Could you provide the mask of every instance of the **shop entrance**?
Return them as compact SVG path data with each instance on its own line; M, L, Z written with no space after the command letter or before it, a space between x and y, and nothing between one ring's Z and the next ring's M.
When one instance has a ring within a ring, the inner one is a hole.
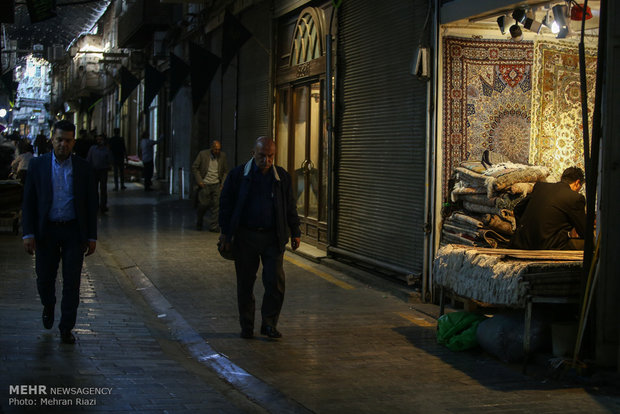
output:
M301 221L302 241L325 250L327 243L327 139L325 117L325 52L323 43L324 11L319 8L309 7L302 10L296 19L283 19L279 25L279 37L283 39L278 50L279 66L276 76L275 137L277 146L276 163L287 169L292 178L293 194Z
M277 154L277 162L286 168L291 175L293 184L293 193L302 225L302 239L306 242L319 247L325 244L327 206L326 147L323 114L323 79L279 88L277 96L277 126L276 130Z

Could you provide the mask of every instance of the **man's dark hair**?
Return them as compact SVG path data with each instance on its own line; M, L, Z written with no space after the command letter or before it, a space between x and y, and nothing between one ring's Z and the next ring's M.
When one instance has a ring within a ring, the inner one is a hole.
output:
M53 127L53 133L57 132L56 131L56 130L67 131L72 132L75 136L75 130L76 128L74 124L69 121L65 120L61 120L57 122L56 122Z
M582 183L584 183L585 177L584 173L582 169L578 167L570 167L565 169L561 177L561 181L570 184L578 180Z

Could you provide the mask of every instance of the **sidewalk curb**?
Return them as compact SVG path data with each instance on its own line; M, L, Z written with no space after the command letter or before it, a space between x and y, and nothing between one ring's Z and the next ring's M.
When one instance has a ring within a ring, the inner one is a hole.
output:
M118 264L119 270L133 285L142 295L144 299L162 322L168 326L173 337L201 364L212 370L222 379L230 384L249 399L271 412L282 412L303 414L312 412L297 402L230 361L226 356L214 350L168 301L151 281L124 251L120 254L104 249L107 254Z

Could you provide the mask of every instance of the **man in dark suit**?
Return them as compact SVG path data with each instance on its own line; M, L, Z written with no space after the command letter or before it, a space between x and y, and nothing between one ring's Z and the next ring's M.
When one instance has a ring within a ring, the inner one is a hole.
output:
M517 222L517 229L511 241L511 246L518 249L543 250L583 250L583 240L586 230L585 198L579 192L584 182L584 173L579 167L570 167L563 172L560 183L537 183L531 193L515 207L514 211Z
M72 153L75 142L75 125L65 120L56 123L53 128L53 152L33 159L29 166L22 207L23 243L27 253L36 255L35 261L39 296L44 307L42 317L43 324L46 329L51 329L54 322L54 312L56 300L55 284L59 262L62 258L63 285L59 328L62 342L72 344L76 341L71 331L75 325L79 300L80 277L84 254L89 255L95 252L97 233L97 218L98 200L94 173L88 162Z
M245 165L238 166L228 174L220 198L220 213L219 220L221 229L220 244L223 250L227 252L234 248L234 255L237 283L237 296L242 338L249 339L253 337L253 332L255 313L255 301L253 289L260 260L263 266L262 280L265 289L261 309L262 322L260 333L271 338L280 338L281 334L276 328L284 297L285 287L285 276L283 268L283 258L285 247L290 237L292 249L297 249L300 244L300 223L293 194L290 175L281 167L274 165L276 149L275 142L268 137L258 137L252 157Z

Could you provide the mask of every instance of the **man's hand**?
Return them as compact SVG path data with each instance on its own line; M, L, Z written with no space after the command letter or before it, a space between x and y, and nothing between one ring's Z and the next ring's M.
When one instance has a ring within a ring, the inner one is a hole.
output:
M230 241L227 241L228 239L226 235L222 234L221 234L219 238L220 250L226 252L230 251L232 249L232 245Z
M85 246L84 248L85 254L85 256L88 256L94 253L96 249L96 241L88 241Z
M200 188L204 188L205 187L205 183L203 181L199 181L198 184L198 185Z
M23 239L23 243L26 253L33 255L35 251L36 246L34 238L25 238L27 239Z
M300 237L296 237L291 239L291 244L292 250L296 250L300 245Z

